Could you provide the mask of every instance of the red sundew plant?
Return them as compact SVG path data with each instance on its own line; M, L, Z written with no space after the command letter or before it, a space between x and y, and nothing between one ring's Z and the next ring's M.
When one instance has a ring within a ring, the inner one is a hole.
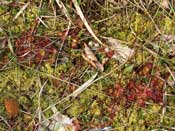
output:
M134 85L135 86L129 86L132 84L130 84L126 87L127 88L125 89L130 91L126 91L130 93L126 93L127 99L131 101L136 101L138 104L139 105L143 107L144 105L145 107L145 102L151 100L156 103L162 103L163 93L163 86L158 89L158 88L155 87L161 83L158 82L156 86L152 87L143 83L134 83L133 81Z
M152 63L145 63L141 68L139 71L139 75L144 76L149 75L152 69L153 65Z
M53 64L55 61L55 59L57 52L56 48L55 48L51 42L51 40L47 37L40 37L32 35L32 33L30 32L24 32L15 42L15 49L16 47L15 53L17 56L19 62L23 64L26 64L30 66L33 64L40 64L44 62L49 62L47 63Z
M115 86L115 88L113 92L113 96L114 95L117 97L119 97L123 95L124 91L123 86L122 88L121 84L117 83Z
M156 80L158 81L155 86L155 83L151 83L150 85L154 84L154 86L150 86L144 83L137 83L133 80L130 80L126 87L122 87L121 84L117 83L114 88L110 89L109 94L115 98L120 98L121 102L122 100L124 101L125 99L127 103L136 102L139 106L144 107L145 107L145 102L151 100L155 103L162 103L163 99L163 84L160 88L160 80ZM156 87L159 86L159 88Z

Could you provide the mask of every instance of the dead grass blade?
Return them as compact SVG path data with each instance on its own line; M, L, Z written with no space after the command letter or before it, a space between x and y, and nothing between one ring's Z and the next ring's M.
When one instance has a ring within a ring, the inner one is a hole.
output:
M58 0L56 0L56 2L59 7L63 12L64 14L71 24L73 24L73 22L72 22L67 10L62 1Z
M10 38L8 38L8 46L12 54L15 55L12 44Z
M72 0L73 3L76 9L77 13L80 17L84 24L87 29L92 36L92 38L93 36L95 40L102 45L104 45L105 46L103 42L97 37L89 25L83 14L81 9L77 1L78 0Z
M96 77L97 77L98 73L98 71L96 74L92 76L89 80L82 85L71 94L68 96L76 97L82 92L85 90L86 90L86 88L90 86L93 82Z
M13 21L17 19L22 12L27 8L30 3L31 2L27 2L20 10L16 15L13 20Z
M75 98L76 97L85 90L88 88L86 87L88 87L96 81L97 80L93 80L97 77L98 73L98 72L95 74L87 81L79 87L77 88L79 89L77 89L71 94L61 100L57 102L56 102L48 107L44 110L42 111L44 112L48 110L54 106L62 102L67 100L72 97Z

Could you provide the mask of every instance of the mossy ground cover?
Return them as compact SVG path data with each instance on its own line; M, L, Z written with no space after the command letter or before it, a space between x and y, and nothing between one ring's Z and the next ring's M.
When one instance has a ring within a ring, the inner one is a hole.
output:
M56 1L52 0L30 1L20 0L22 1L2 1L0 5L0 83L0 130L9 130L11 126L15 131L34 130L38 124L38 107L42 110L46 117L50 117L52 113L48 107L52 104L59 102L56 106L61 113L77 120L80 128L76 130L89 130L93 128L101 128L108 127L115 131L126 131L171 130L175 129L175 91L174 87L175 55L174 37L175 29L174 22L175 16L173 4L169 9L162 8L159 2L155 0L142 1L126 0L125 2L108 0L78 0L80 6L84 14L92 29L99 38L103 36L117 39L135 51L134 55L123 65L114 59L110 59L104 66L104 71L98 73L98 80L75 98L63 101L61 100L70 94L89 79L98 71L82 58L82 54L84 47L84 43L94 40L83 25L71 1L67 0L62 1L72 22L68 35L64 38L69 22L64 13L59 7ZM4 101L12 99L17 101L19 110L16 114L10 116ZM103 52L95 50L94 53L100 61L106 56ZM17 15L26 4L28 5L17 17ZM133 81L134 86L129 85L129 81ZM43 86L41 96L38 95Z

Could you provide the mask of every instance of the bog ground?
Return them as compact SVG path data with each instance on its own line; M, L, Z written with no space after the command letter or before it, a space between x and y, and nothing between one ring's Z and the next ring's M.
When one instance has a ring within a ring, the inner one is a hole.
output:
M175 28L175 2L172 0L70 0L33 0L29 1L23 0L1 0L0 3L0 130L8 131L40 131L44 130L48 131L52 130L59 131L163 131L168 131L175 130Z

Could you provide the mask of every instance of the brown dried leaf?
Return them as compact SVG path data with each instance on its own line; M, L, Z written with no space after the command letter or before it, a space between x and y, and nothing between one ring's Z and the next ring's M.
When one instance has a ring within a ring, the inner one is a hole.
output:
M84 49L84 53L82 53L82 57L89 63L94 67L98 69L103 72L104 70L103 64L102 64L98 61L96 57L89 47L88 48L87 44L84 44L85 48Z
M97 68L97 67L94 62L87 58L85 54L83 52L82 54L82 58L83 56L84 60L91 64L93 67Z
M13 118L17 116L19 111L18 103L15 99L11 99L7 98L4 100L6 110L8 114L9 118Z
M89 47L88 48L87 44L84 44L85 48L84 47L84 51L86 55L86 57L92 61L98 61L96 57Z
M112 58L116 59L117 60L121 63L123 63L127 61L128 59L132 57L134 53L134 49L129 48L127 45L122 44L120 40L109 37L103 37L106 41L110 48L111 49L112 49L114 54L111 54Z

